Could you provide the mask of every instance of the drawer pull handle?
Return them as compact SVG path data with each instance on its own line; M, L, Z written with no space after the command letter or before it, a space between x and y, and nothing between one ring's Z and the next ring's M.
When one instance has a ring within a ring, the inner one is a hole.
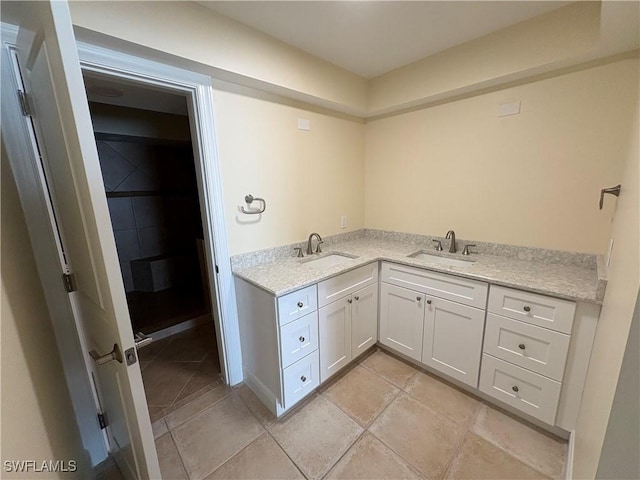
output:
M303 302L298 302L297 305L300 309L301 308L304 306Z
M525 312L529 312L531 311L531 307L529 306L524 306L523 309Z
M299 339L299 340L302 344L305 340L305 337L304 336L300 336Z
M427 300L426 302L429 306L430 304L431 306L432 302L431 300Z
M359 296L356 296L354 297L356 301L359 301Z
M419 303L422 299L422 298L421 296L417 296L416 299Z
M518 391L519 393L519 388L518 386L514 386L513 385L512 390L517 393Z
M349 299L347 300L350 305L353 301L352 299L351 299Z
M522 350L525 350L526 349L526 345L522 343L518 345L518 348Z
M300 378L302 382L306 382L307 381L307 377L303 375L303 376L300 377Z

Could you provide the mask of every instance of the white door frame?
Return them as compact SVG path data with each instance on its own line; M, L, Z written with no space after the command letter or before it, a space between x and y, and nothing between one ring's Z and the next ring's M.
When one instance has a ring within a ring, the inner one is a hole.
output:
M14 85L8 49L16 44L17 27L2 22L2 134L19 193L47 304L50 313L68 387L83 443L90 457L87 462L94 465L102 461L107 455L105 440L96 418L97 408L94 389L91 384L91 369L87 367L82 336L69 305L68 296L62 286L59 253L48 217L48 201L42 188L39 166L34 150L27 117L22 116ZM77 42L82 68L111 76L184 93L188 100L200 198L201 202L210 287L215 290L219 308L216 327L226 382L233 386L243 380L239 332L233 278L229 259L221 177L215 139L213 97L210 77L88 44Z
M227 384L234 385L243 380L240 341L234 285L228 251L222 183L215 131L213 93L210 77L153 61L82 42L76 42L82 70L108 76L113 78L186 94L190 117L190 123L198 183L210 285L218 304L218 315L213 315L221 358L221 367Z

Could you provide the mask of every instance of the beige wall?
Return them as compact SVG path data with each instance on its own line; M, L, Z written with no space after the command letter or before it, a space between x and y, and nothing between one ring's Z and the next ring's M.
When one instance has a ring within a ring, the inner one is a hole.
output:
M364 125L356 121L350 121L226 92L216 91L214 95L218 152L222 170L229 248L231 255L305 240L311 232L318 232L323 236L360 229L364 224ZM241 214L238 209L247 193L267 200L267 210L262 216ZM311 131L297 130L297 118L310 119ZM348 228L340 229L340 215L347 215Z
M627 59L614 63L409 113L370 122L365 126L365 227L442 235L453 228L460 238L573 251L602 253L607 248L614 200L608 197L604 211L597 209L599 189L620 183L631 123L638 99L638 59ZM522 101L520 115L496 117L499 104L516 100Z
M371 80L369 88L369 112L378 112L404 104L410 104L417 101L485 84L543 66L583 55L598 43L600 28L600 2L577 2L565 7L520 23L420 60Z
M1 430L2 478L86 478L87 472L72 474L38 474L33 472L21 474L7 473L4 469L4 460L34 460L38 462L49 460L76 460L81 463L84 455L51 324L37 273L22 211L18 200L16 188L6 161L6 153L2 148L1 222L1 260L2 264L1 311L1 369L2 385L1 408Z
M176 1L156 2L134 1L119 2L107 1L71 1L70 8L74 25L168 53L219 70L219 78L243 82L248 78L256 81L250 86L271 85L299 99L315 100L326 106L335 105L350 113L366 112L366 80L356 75L216 13L194 2Z
M617 204L612 233L615 242L608 274L608 283L598 324L575 434L574 478L584 479L595 478L623 359L640 285L640 194L639 177L640 151L639 147L640 111L636 104L635 117L626 145L624 174L621 178L622 189ZM638 434L638 425L632 425L633 430ZM638 338L632 340L637 344Z

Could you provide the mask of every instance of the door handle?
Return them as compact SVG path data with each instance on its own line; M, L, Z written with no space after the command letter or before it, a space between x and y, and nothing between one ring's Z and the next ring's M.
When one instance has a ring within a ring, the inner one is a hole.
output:
M134 338L136 350L138 350L143 347L153 342L153 338L144 334L145 333L139 332L135 334Z
M119 363L123 363L123 356L120 347L116 342L113 347L112 351L104 355L99 355L95 350L91 350L89 353L92 359L99 365L103 365L111 361L115 360L119 362Z

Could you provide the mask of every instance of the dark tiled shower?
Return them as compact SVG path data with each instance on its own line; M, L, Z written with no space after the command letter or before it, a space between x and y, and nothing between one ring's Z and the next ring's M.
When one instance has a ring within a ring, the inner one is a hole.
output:
M206 300L204 266L202 259L202 227L192 147L191 143L96 133L96 140L112 224L134 332L151 333L208 313L209 307Z

